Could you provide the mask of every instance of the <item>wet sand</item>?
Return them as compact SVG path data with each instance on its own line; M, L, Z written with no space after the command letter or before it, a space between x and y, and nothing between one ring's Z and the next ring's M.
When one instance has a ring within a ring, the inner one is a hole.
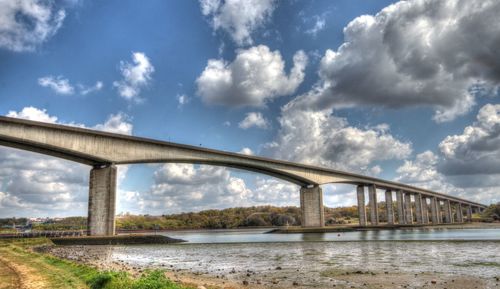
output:
M213 271L204 271L194 267L186 269L167 264L155 265L140 265L121 260L112 260L110 246L51 246L37 249L55 256L94 266L102 270L119 270L126 271L134 276L138 276L147 269L161 269L166 270L166 275L173 280L200 288L322 288L417 288L458 289L483 289L500 288L500 268L498 275L493 277L483 277L454 274L445 274L437 272L419 272L413 273L398 271L384 271L356 269L338 269L320 270L318 278L311 274L306 270L292 266L288 266L269 268L249 268L245 270L239 269L217 269ZM205 260L203 262L209 262L213 260Z

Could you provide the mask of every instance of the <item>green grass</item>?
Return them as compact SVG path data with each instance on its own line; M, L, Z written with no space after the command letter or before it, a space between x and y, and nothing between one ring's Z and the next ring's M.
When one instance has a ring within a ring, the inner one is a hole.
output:
M47 284L47 288L79 288L102 289L186 289L190 288L176 283L168 279L165 275L163 271L159 270L148 271L138 278L133 278L125 272L107 271L100 271L92 267L61 259L45 254L34 253L29 248L33 246L50 244L50 240L40 238L38 239L12 240L0 240L0 256L8 261L26 266L33 272L41 277Z

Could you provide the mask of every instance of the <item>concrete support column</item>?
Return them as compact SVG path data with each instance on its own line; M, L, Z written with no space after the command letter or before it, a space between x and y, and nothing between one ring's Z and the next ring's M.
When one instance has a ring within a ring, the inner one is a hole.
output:
M417 194L414 194L415 204L416 223L421 224L423 223L422 205L422 201L421 194L419 193L415 193Z
M302 227L324 227L324 216L323 199L322 190L319 186L315 186L310 188L306 187L302 187L300 190L300 195L302 218Z
M436 197L431 197L431 219L433 224L439 224L438 211L438 202Z
M467 220L468 222L472 222L472 206L470 205L468 205L467 210Z
M424 224L428 224L429 222L429 215L427 201L427 197L423 196L422 199L422 219Z
M404 194L402 190L398 190L397 192L396 190L397 207L398 217L398 224L405 224L405 217L404 204L404 200L403 198Z
M411 195L410 193L406 193L404 194L405 212L405 223L408 224L413 224L412 203L411 205Z
M451 205L449 200L444 200L444 211L445 223L453 223L452 213L451 209Z
M378 225L379 223L378 209L377 202L376 186L374 185L369 185L368 188L369 196L370 216L370 221L371 225Z
M385 195L386 208L387 222L388 225L393 225L394 223L394 214L392 198L392 191L390 190L386 190Z
M117 171L116 166L112 165L110 166L93 168L90 172L89 185L88 220L88 234L92 236L109 236L115 234L115 210L116 188L116 177Z
M359 225L362 226L366 226L366 221L367 217L366 214L365 197L364 186L362 185L358 185L357 188L357 199L358 207L359 221Z
M456 210L457 208L457 222L459 223L463 223L463 214L462 207L461 203L457 203Z
M441 208L441 200L439 199L437 199L437 211L438 221L441 225L443 222L443 216Z

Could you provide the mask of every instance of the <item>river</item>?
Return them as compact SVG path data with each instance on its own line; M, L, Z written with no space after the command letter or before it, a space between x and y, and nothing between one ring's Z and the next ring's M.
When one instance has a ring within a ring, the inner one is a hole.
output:
M413 278L414 274L433 274L433 276L468 276L484 280L493 280L491 284L481 288L497 288L494 283L496 278L500 277L500 229L431 229L391 230L313 234L264 234L265 230L178 231L165 233L170 237L181 238L189 242L172 245L154 245L108 246L105 251L106 260L143 268L171 268L202 275L241 281L247 279L265 283L280 282L286 288L294 282L320 287L329 287L336 277L358 271L380 276L387 274L405 274Z

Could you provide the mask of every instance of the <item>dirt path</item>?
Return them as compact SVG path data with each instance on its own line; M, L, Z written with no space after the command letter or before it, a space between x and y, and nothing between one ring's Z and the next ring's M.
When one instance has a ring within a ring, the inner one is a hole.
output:
M0 289L12 288L29 289L45 289L68 288L82 289L87 287L81 280L62 270L45 262L38 258L25 253L7 248L0 248L0 280ZM7 285L3 285L5 280Z
M20 288L21 286L19 278L19 276L15 270L9 266L9 263L4 261L4 259L0 257L0 289L16 288Z
M11 277L10 278L10 285L5 287L0 286L0 288L19 288L23 289L40 288L51 288L48 283L47 280L40 275L35 268L25 265L22 261L16 258L12 258L12 256L6 256L3 251L0 257L0 262L3 266L2 271L5 268L8 275L7 278Z

